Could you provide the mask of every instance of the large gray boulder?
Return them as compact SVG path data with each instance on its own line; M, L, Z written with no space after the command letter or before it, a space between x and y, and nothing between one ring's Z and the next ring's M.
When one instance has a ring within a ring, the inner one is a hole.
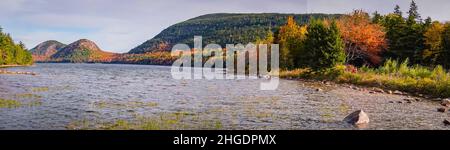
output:
M348 115L348 116L344 118L344 121L353 125L359 126L362 125L367 125L369 122L370 121L368 116L363 110L360 110L356 111Z

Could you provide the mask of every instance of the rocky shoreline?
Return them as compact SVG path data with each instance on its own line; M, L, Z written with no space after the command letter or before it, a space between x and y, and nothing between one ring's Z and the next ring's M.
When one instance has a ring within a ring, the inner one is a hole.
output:
M450 107L450 98L433 98L429 96L416 93L414 94L409 93L396 90L395 91L383 89L375 87L366 87L349 84L343 83L345 84L336 83L328 81L323 81L300 79L294 79L296 80L302 82L307 82L315 84L315 91L318 92L327 91L327 87L340 87L347 90L339 92L343 93L347 93L353 91L363 94L368 95L375 95L379 94L384 95L399 96L403 98L397 99L391 99L393 100L386 99L387 103L396 104L408 104L419 103L425 100L429 100L435 102L436 102L436 108L434 111L444 114L449 113ZM367 120L367 125L369 118L364 116L361 120L360 113L354 112L343 119L344 121L350 117L357 121L362 120ZM450 118L446 118L441 122L446 126L450 126ZM359 128L358 124L354 122L345 121L353 125ZM360 127L364 129L364 126ZM363 116L367 114L364 113Z
M34 75L32 76L37 75L36 73L32 72L26 72L16 71L18 72L14 71L0 70L0 74L15 74L30 75Z
M20 75L18 74L25 75L37 75L37 74L33 72L23 71L9 71L4 68L19 67L26 67L28 66L20 65L0 65L0 74L15 74Z

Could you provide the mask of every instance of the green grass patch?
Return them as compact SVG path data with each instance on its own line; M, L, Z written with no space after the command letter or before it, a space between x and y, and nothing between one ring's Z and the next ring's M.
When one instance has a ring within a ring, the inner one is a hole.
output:
M14 100L4 99L0 99L0 108L17 108L22 106L23 105L20 101Z
M34 92L45 92L49 91L49 88L47 87L35 87L31 88L31 91Z
M33 99L37 99L42 98L42 96L30 93L22 93L20 94L16 94L15 97L18 98Z
M409 66L407 60L401 63L393 60L387 60L384 65L377 68L362 67L357 69L352 67L340 65L320 72L313 72L308 69L298 69L290 71L283 71L279 74L281 78L299 78L319 80L330 80L339 83L348 83L358 85L373 87L378 87L390 90L397 90L411 93L428 95L434 97L440 97L445 98L450 97L450 75L441 65L434 68L432 68L416 65Z
M2 99L0 97L0 108L12 108L27 107L31 107L38 106L42 105L42 102L40 101L35 100L27 102L17 101L19 100Z
M92 103L93 107L101 109L107 108L124 109L129 108L127 109L144 108L148 108L155 107L159 106L159 103L150 101L149 102L145 101L134 101L118 102L102 100L100 101L96 101Z

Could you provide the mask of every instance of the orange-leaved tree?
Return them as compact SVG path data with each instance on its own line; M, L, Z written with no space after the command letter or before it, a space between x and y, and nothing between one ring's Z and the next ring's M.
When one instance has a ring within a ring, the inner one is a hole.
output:
M361 10L355 10L354 12L348 15L342 17L336 22L339 28L343 39L345 44L345 49L347 57L346 59L346 63L350 63L358 65L366 64L371 65L378 65L381 61L380 53L387 48L386 34L382 26L378 24L372 23L368 14Z

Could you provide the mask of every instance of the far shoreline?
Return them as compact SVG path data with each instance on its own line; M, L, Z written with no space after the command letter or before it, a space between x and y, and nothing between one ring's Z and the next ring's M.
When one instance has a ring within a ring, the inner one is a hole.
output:
M35 64L31 65L0 65L0 68L6 68L19 67L29 67L34 65Z

